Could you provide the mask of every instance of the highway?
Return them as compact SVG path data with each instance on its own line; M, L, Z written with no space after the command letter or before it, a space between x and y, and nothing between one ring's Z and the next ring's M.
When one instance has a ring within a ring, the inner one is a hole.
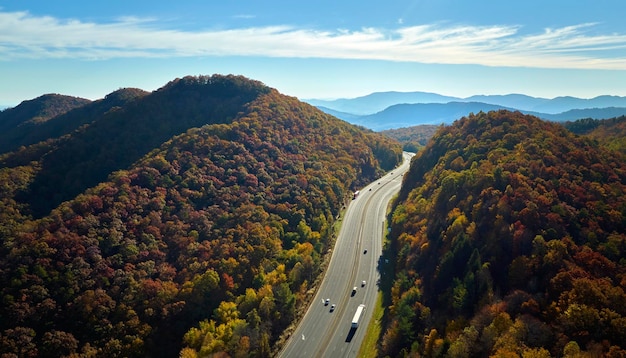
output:
M369 308L374 306L377 298L379 275L377 265L382 253L382 244L384 225L388 203L399 190L404 173L408 170L412 154L404 153L402 165L364 188L360 189L360 194L351 202L346 211L341 228L336 241L328 268L312 303L294 332L281 351L278 357L356 357L373 313ZM357 328L351 329L351 322L359 304L365 304L366 308ZM356 293L352 295L353 287L357 288ZM331 311L333 303L337 307ZM325 304L327 297L331 302Z

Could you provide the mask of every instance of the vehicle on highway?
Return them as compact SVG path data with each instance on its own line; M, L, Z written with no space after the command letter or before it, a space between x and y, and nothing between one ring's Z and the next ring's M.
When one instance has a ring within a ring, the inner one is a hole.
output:
M335 238L335 245L329 248L328 254L330 258L325 270L321 273L317 291L310 291L310 295L316 297L315 303L308 306L302 317L300 322L294 322L294 329L280 351L276 353L276 358L327 357L357 357L366 336L365 332L370 322L371 312L367 311L367 307L374 307L378 298L377 289L379 283L390 279L381 273L392 269L391 265L393 260L390 255L381 256L381 247L384 247L384 236L388 233L381 215L386 212L389 201L400 191L401 185L400 175L409 169L409 156L405 152L403 166L395 170L393 176L384 176L362 187L353 187L344 198L342 212L336 220L343 219L341 227ZM366 306L357 323L358 328L351 328L352 319L360 303ZM362 279L374 283L374 287L361 287ZM359 197L354 201L349 200L356 190L361 190ZM325 298L330 298L330 303L324 307ZM334 311L330 312L332 303L336 305ZM356 290L351 296L354 285Z
M366 285L366 281L364 279L361 284L362 288L363 287Z
M354 296L356 293L357 289L356 285L355 287L353 287L351 294L351 296Z
M367 249L365 249L364 252L365 255L367 253Z
M324 302L324 305L328 305L330 301L329 297L328 299L327 297Z
M330 308L330 312L333 312L335 310L336 306L336 304L332 304Z
M359 323L360 317L361 319L362 314L365 310L365 306L364 304L360 304L357 309L353 317L351 325L352 328L357 328Z

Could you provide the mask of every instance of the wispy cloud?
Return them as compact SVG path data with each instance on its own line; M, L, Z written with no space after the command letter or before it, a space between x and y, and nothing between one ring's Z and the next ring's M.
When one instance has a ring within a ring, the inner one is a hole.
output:
M247 14L238 14L240 15L235 15L234 18L239 19L252 19L257 17L255 15Z
M238 56L250 56L314 58L361 59L449 64L476 64L492 66L626 70L626 57L622 55L626 46L626 34L591 34L592 23L545 30L535 34L522 34L519 26L498 25L488 26L462 26L424 25L392 29L366 28L355 31L349 30L322 31L284 26L273 26L215 30L185 31L159 28L159 22L154 19L125 18L109 23L95 23L32 15L27 12L0 12L0 60L17 60L27 58L61 58L104 59L128 57Z

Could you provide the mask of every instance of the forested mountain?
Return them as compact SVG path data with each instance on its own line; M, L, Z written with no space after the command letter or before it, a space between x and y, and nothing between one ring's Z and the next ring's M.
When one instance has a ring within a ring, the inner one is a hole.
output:
M603 120L585 119L564 124L566 128L577 134L581 134L596 140L604 146L611 149L620 151L626 155L626 116L619 117Z
M626 159L621 152L608 149L595 140L573 134L560 125L516 112L495 111L467 116L439 130L426 147L417 154L404 181L401 193L393 208L391 242L384 254L397 258L394 281L389 286L387 321L380 348L381 356L469 357L494 355L503 357L596 356L623 357L626 353L626 209Z
M0 124L3 131L10 127L20 125L25 122L37 123L44 122L49 119L67 112L75 108L82 106L91 102L90 100L82 98L57 94L46 94L33 99L24 101L15 107L4 109L0 114Z
M599 119L587 118L574 121L567 121L561 123L564 127L573 133L586 136L597 140L601 145L614 150L619 150L626 154L626 116L605 119ZM427 144L430 139L443 124L441 125L420 125L394 129L383 130L379 132L402 143L403 150L415 153Z
M131 101L124 107L116 107L87 120L93 124L79 129L80 133L54 141L37 145L8 156L5 162L19 164L37 160L42 151L48 150L40 164L43 168L35 176L26 191L18 194L18 201L27 202L34 217L41 217L62 202L68 200L105 179L113 171L125 168L173 136L184 132L188 129L214 123L230 123L245 104L271 90L260 83L233 77L188 77L173 81L149 96L144 96L135 101ZM31 155L34 147L35 158Z
M20 126L34 126L74 109L82 106L91 102L90 100L86 99L56 94L46 94L31 100L24 101L18 106L0 111L0 134L4 135L7 131L11 131ZM6 140L3 136L0 141L3 145Z
M114 110L125 105L136 98L148 93L142 90L128 88L119 90L107 95L104 99L92 102L60 95L50 95L42 96L30 101L25 101L13 109L5 111L12 118L5 118L0 112L0 122L4 129L0 134L0 153L16 150L21 146L28 146L43 141L57 138L70 133L85 124L91 123L109 111ZM45 107L43 111L37 112L30 111L29 108ZM67 103L75 105L70 107ZM45 112L45 116L39 112Z
M440 127L439 125L420 125L416 126L395 129L383 130L380 133L398 141L403 145L403 150L415 153L427 144L430 139Z
M351 192L401 161L400 144L379 134L360 129L256 82L242 77L217 75L180 78L149 94L141 95L88 121L74 132L2 156L0 203L0 354L21 356L158 357L209 355L269 356L277 338L296 316L296 308L303 303L333 238L332 226Z

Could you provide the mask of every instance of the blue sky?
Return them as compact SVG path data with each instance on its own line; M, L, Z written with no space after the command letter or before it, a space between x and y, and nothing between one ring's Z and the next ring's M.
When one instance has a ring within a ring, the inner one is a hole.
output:
M205 74L237 74L261 81L285 94L304 99L350 98L380 91L423 91L463 97L479 94L521 93L539 97L573 96L587 98L605 94L626 96L626 2L622 0L531 0L521 1L485 0L396 0L389 2L366 0L355 1L327 0L305 2L270 0L179 1L141 0L78 1L0 0L0 105L13 105L46 93L56 93L96 99L122 87L136 87L151 91L180 76Z

